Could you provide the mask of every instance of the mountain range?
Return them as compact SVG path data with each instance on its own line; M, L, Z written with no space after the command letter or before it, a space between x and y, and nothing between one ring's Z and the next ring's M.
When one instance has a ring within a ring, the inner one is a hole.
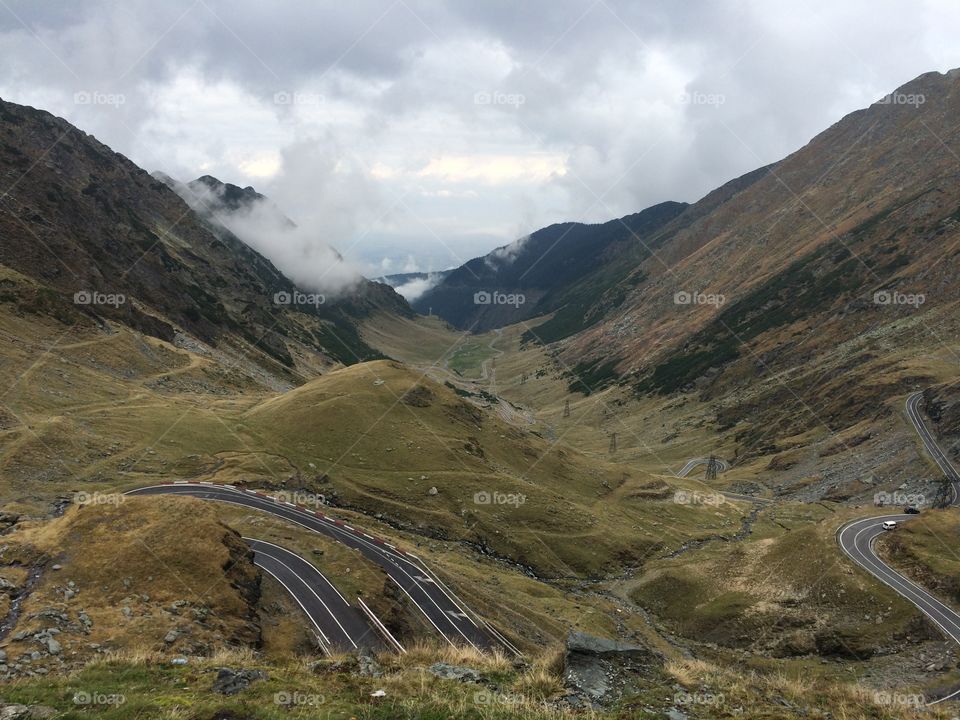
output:
M638 393L695 391L705 398L726 398L719 413L724 424L772 422L787 435L824 424L835 430L860 420L865 412L863 391L849 388L892 384L882 392L895 395L908 372L905 363L888 358L884 373L865 369L880 357L875 343L894 344L923 353L940 346L957 299L959 198L956 148L960 110L960 71L926 73L865 109L849 114L789 156L727 183L693 204L666 203L604 225L555 225L459 267L413 304L420 311L427 306L460 329L481 329L522 322L526 341L553 346L575 389L588 393L610 383L624 383ZM526 295L523 305L474 305L472 293L482 291ZM798 401L817 412L778 413L788 400Z
M298 288L269 261L242 241L219 220L224 212L264 198L250 188L243 190L206 176L182 187L166 177L159 181L89 135L46 112L0 100L0 159L14 183L2 198L4 212L0 216L0 263L14 273L7 281L7 296L15 295L21 308L51 314L65 323L116 321L169 342L186 335L208 345L229 347L272 372L293 379L313 376L312 364L353 363L382 356L359 339L357 322L379 309L409 316L405 300L384 285L359 279L349 292L327 298L314 290ZM171 186L188 196L205 189L207 201L215 197L220 204L195 211Z
M553 224L449 271L362 279L333 248L321 257L349 281L327 289L319 276L297 283L280 266L286 242L305 239L327 251L322 228L308 228L259 191L205 175L188 182L145 170L51 113L0 100L0 317L0 470L0 654L4 698L43 699L70 713L77 686L121 687L136 712L203 708L199 718L314 711L278 701L278 688L319 687L349 716L486 716L548 717L586 712L599 717L821 716L906 717L873 691L895 683L942 695L958 686L955 657L913 601L857 567L837 544L838 528L851 521L880 521L877 497L908 497L903 530L874 537L880 557L948 603L957 603L960 563L942 550L960 530L956 507L929 507L952 487L926 454L933 444L960 461L960 289L960 71L924 74L869 107L847 115L789 156L727 182L695 202L666 201L607 222ZM318 659L322 620L340 622L320 594L332 600L347 623L371 621L371 652ZM473 630L516 658L458 646L435 621ZM207 671L237 684L236 702L211 691ZM296 565L271 564L244 542L253 538ZM436 603L436 613L420 607L413 593ZM267 567L302 583L293 590ZM483 688L468 706L462 688Z

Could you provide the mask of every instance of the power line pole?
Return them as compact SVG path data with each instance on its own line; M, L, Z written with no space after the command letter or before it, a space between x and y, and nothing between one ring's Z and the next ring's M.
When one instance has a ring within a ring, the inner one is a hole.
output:
M712 480L716 480L718 473L718 469L719 465L715 456L711 455L707 464L706 475L705 479L708 481Z

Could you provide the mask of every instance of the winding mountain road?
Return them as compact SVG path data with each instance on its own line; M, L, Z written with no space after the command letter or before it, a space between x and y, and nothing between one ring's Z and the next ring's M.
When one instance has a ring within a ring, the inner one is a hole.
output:
M727 491L720 491L720 494L730 500L746 502L752 503L758 505L769 505L773 503L771 499L746 494ZM675 474L676 477L681 478L687 477L694 468L700 465L707 465L711 458L692 458L678 471ZM715 457L714 459L718 466L719 472L726 472L731 468L730 463L720 458Z
M925 448L951 483L953 496L952 504L956 505L960 499L960 475L947 456L938 445L932 435L923 422L918 408L919 402L922 397L922 392L916 392L908 396L906 403L906 411Z
M684 478L696 467L700 465L707 465L711 458L692 458L678 471L676 473L676 477ZM730 467L728 462L720 458L714 458L720 472L726 472Z
M315 628L317 640L324 652L328 654L333 650L352 651L364 647L379 649L383 645L375 631L367 622L361 611L353 607L321 572L305 559L286 549L266 541L250 538L243 538L254 552L254 563L281 583L303 610Z
M884 533L883 522L892 520L901 523L915 519L918 515L902 514L890 514L850 521L837 531L837 540L841 548L854 562L916 606L922 612L949 638L960 645L960 614L930 593L891 568L878 557L875 550L875 541ZM919 413L918 404L921 393L910 394L906 401L906 411L925 447L951 482L953 489L953 506L958 504L960 478L947 457L939 447L926 427ZM926 705L934 705L957 697L960 693L958 689L953 692Z
M360 552L364 557L380 566L444 640L452 645L468 645L481 650L490 649L497 642L514 654L521 654L512 644L462 602L417 557L342 521L304 507L276 500L261 492L208 483L177 482L137 489L126 493L132 496L167 495L184 495L241 506L267 513L332 539ZM371 639L369 626L357 624L356 609L351 607L336 590L311 564L285 549L261 544L254 547L262 568L286 584L288 589L331 643L341 647Z

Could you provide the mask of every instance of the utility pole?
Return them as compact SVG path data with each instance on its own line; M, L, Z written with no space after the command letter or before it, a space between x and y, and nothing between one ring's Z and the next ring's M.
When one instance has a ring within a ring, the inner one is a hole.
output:
M609 453L612 454L616 453L617 449L617 436L616 431L610 435L610 444Z
M708 481L712 480L716 480L718 473L719 464L715 456L711 455L707 464L706 473L705 479Z

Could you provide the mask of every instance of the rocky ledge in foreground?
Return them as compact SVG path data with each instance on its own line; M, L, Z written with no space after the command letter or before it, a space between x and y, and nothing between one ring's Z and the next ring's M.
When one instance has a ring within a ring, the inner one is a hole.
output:
M626 644L611 640L594 637L578 631L571 631L567 637L564 667L564 681L568 694L564 700L573 707L597 707L610 705L625 696L638 692L642 687L663 677L664 658L660 653L647 647Z

